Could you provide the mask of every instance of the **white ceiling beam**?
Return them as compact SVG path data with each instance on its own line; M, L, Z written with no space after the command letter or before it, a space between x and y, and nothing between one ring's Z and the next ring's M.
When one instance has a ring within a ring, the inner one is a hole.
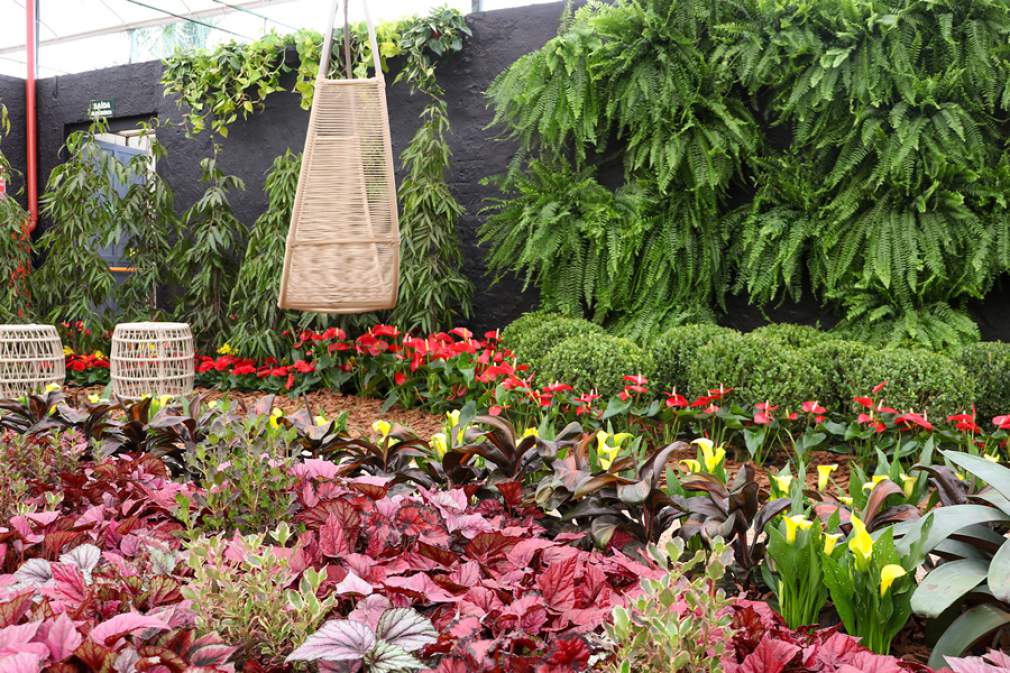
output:
M173 16L166 15L155 18L132 22L41 40L40 47L68 43L84 39L119 33L137 29L162 26L174 23L181 20ZM220 5L216 7L179 14L188 19L202 20L230 13L242 9L252 9L288 3L293 0L236 0L226 5ZM24 43L16 45L11 45L0 47L0 55L15 53L25 49ZM151 3L156 5L158 0L152 0Z

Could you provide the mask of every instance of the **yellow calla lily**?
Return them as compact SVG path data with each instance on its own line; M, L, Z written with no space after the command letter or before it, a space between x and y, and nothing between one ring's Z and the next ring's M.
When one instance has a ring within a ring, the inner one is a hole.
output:
M707 472L712 473L721 465L725 458L726 452L723 447L712 448L711 441L706 444L701 445L703 460Z
M694 473L701 473L701 465L699 461L692 459L683 459L678 462L685 466L689 472Z
M620 450L620 447L606 447L602 450L598 450L598 457L601 468L605 470L609 470Z
M317 415L313 417L314 426L321 427L328 424L329 422L325 415Z
M48 393L58 391L62 388L59 384L53 383L48 383L45 388L45 392Z
M448 440L445 433L435 433L431 438L429 443L431 448L433 448L438 457L441 458L445 455L448 449Z
M827 556L831 556L838 542L842 536L840 533L826 533L824 536L824 554Z
M372 425L372 430L382 438L386 438L390 433L392 426L388 421L382 420L375 420Z
M772 478L774 484L777 491L782 494L788 495L790 491L790 487L793 479L792 475L774 475Z
M831 474L838 469L838 464L828 464L826 465L817 465L818 477L818 491L824 491L827 487Z
M786 533L785 537L788 544L794 544L796 540L798 531L803 530L809 530L812 526L813 522L801 515L786 516L783 519L786 529Z
M533 437L539 437L539 433L537 427L527 427L521 435L521 439L532 436Z
M445 413L449 422L450 428L454 428L458 426L460 421L460 410L453 410Z
M841 503L850 508L853 504L853 498L849 496L839 496L838 499Z
M869 492L879 484L884 481L890 478L886 475L874 475L871 481L863 483L862 488L863 492Z
M901 472L900 477L902 486L902 490L906 498L911 498L914 493L915 487L918 481L917 477L911 476Z
M874 543L872 538L868 533L864 523L857 517L854 514L851 518L852 530L852 534L848 543L848 547L855 557L855 565L858 570L864 570L867 566L872 557L873 547Z
M895 580L906 575L906 571L902 566L894 564L889 564L884 566L881 570L880 597L883 597L891 587Z
M63 353L65 357L69 356L74 354L74 350L68 346L64 346L63 349Z
M707 450L711 451L714 445L711 439L706 438L702 437L703 438L697 438L692 441L691 444L701 447L703 452Z

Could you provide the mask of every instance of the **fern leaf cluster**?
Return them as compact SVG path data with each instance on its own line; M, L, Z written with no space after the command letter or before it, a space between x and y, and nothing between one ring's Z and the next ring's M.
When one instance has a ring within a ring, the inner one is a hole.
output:
M841 310L845 329L855 326L881 337L945 347L977 337L977 328L964 310L966 300L982 297L1010 266L1007 194L1006 121L1010 113L1010 6L996 0L819 0L813 4L778 0L619 0L613 4L591 3L579 10L543 48L520 59L494 81L488 94L505 135L519 142L520 152L484 230L493 270L517 270L540 289L545 305L636 332L655 330L682 315L718 310L727 291L742 292L758 305L807 292ZM592 177L616 158L623 162L624 186L605 188ZM586 230L595 204L604 204L602 223L614 231ZM624 258L619 272L600 277L598 268ZM622 245L600 251L600 241L612 239ZM633 193L635 208L617 209ZM575 294L576 281L594 291Z

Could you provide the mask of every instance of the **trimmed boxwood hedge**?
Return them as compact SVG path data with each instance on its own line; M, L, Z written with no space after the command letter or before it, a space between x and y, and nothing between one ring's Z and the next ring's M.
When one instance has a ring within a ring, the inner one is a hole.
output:
M875 397L883 399L885 404L900 411L926 412L935 419L970 409L971 401L975 399L975 382L961 365L944 355L921 349L882 349L869 352L864 358L855 362L851 380L855 395L869 395L873 387L886 380L888 385Z
M696 359L698 350L717 335L738 334L732 329L712 324L691 324L672 328L664 333L654 341L650 349L656 368L654 389L661 392L676 390L685 395L697 395L703 393L704 389L692 390L688 382L688 373L690 365Z
M623 377L628 374L641 374L652 378L654 371L654 362L650 353L628 339L604 334L585 333L565 339L552 348L542 360L539 380L543 383L558 381L570 384L580 391L596 390L605 397L621 392L624 386Z
M835 338L831 335L811 326L788 323L776 323L763 326L751 332L751 335L771 341L780 341L785 345L797 348L808 348Z
M980 425L985 421L991 421L994 416L1010 413L1010 343L1002 342L980 342L963 347L954 355L955 359L975 381L975 399L976 409Z
M585 319L571 317L556 313L544 312L535 312L523 315L503 330L501 337L502 343L513 351L519 360L528 364L536 371L541 371L543 364L543 359L552 348L568 337L590 334L601 336L606 334L602 327Z

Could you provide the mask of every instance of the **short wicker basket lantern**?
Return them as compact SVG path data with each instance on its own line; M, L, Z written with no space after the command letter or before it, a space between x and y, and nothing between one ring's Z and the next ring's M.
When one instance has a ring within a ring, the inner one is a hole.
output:
M144 322L117 324L113 334L110 359L111 379L114 394L122 398L136 400L145 396L186 395L192 392L194 380L194 351L192 334L188 323L174 323Z
M348 79L328 79L334 19L339 1L334 0L325 37L287 242L278 302L279 308L328 313L358 313L395 307L399 280L399 244L397 198L384 81L375 31L364 2L368 33L375 69L375 77L353 79L350 70L346 1L345 6L345 56Z
M34 324L0 324L0 397L7 399L44 392L46 387L51 384L62 385L65 378L65 358L61 340L54 326Z

